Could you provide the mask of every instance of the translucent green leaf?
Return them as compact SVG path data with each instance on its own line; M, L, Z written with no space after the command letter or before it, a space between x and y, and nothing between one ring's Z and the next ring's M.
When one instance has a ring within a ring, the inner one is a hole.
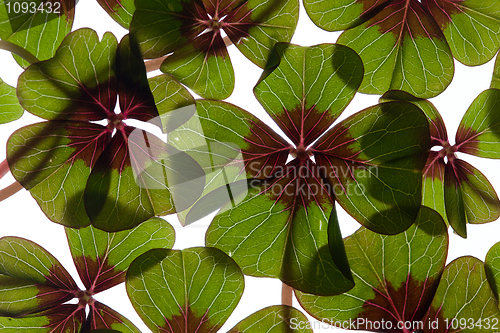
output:
M35 316L31 316L19 318L0 317L0 332L5 333L18 333L22 332L37 333L74 333L79 331L85 320L85 312L84 308L79 308L78 305L63 305L39 314Z
M416 1L397 0L389 2L379 11L373 10L374 16L366 15L365 22L351 29L345 31L338 39L338 43L349 46L359 54L363 61L365 68L365 77L359 91L366 93L381 94L388 90L402 90L408 92L417 97L428 98L438 95L448 86L452 79L454 71L453 58L447 42L439 27L420 2ZM366 6L372 5L374 1L366 1Z
M443 0L424 0L423 2L426 7L431 13L445 35L454 57L459 61L470 66L481 65L492 59L500 47L500 3L495 0L467 0L463 1Z
M153 332L174 331L181 331L186 333L205 332L215 332L222 326L236 306L242 294L244 287L244 280L241 271L234 261L221 251L213 248L191 248L180 251L176 250L158 249L149 251L135 260L131 265L127 273L126 282L127 292L135 309L146 324Z
M172 226L164 220L159 218L153 218L132 229L114 233L107 233L90 226L86 228L78 229L66 228L66 233L74 261L81 279L87 290L96 293L110 288L124 281L126 270L134 259L151 249L158 248L171 248L175 240L175 232Z
M334 207L332 198L328 189L319 177L319 168L310 161L302 163L295 161L286 166L284 174L259 186L253 186L245 193L236 198L238 205L234 206L230 203L223 207L208 229L206 235L206 245L219 248L230 255L247 275L278 278L295 289L323 295L339 294L350 289L354 285L344 271L340 270L332 256L339 256L338 261L342 260L343 253L331 253L328 244L328 221ZM329 223L338 223L334 214Z
M63 303L73 298L78 288L68 272L64 268L53 256L40 246L25 239L14 237L2 237L0 241L0 315L7 316L16 316L41 311L52 306Z
M59 0L49 1L39 0L27 1L27 8L21 1L15 0L0 0L0 39L11 42L24 48L40 60L45 60L51 58L54 54L57 48L63 39L71 30L74 18L75 4L75 0ZM25 67L29 65L27 61L19 57L15 56L16 59L21 66Z
M0 79L0 124L7 123L18 119L24 114L24 110L19 103L16 93L16 89L13 87L7 84Z
M425 319L426 325L430 325L434 324L437 329L433 332L481 332L494 332L498 331L498 323L500 319L500 312L493 293L487 280L482 261L473 257L468 256L461 257L448 264L442 275L433 300Z
M68 35L61 44L53 58L32 65L20 76L18 86L18 94L21 105L29 112L46 120L73 120L88 121L105 119L108 115L114 111L117 91L115 73L115 61L117 45L117 39L110 33L106 33L100 42L96 32L90 29L81 29Z
M101 330L112 329L107 332L134 333L140 333L139 329L137 329L133 323L123 316L117 312L105 305L99 302L95 301L91 307L91 310L88 318L87 319L87 326L93 329L97 329Z
M408 332L396 329L398 322L419 322L427 311L444 268L447 253L448 237L446 227L438 213L423 206L416 221L406 232L392 236L381 235L363 228L344 240L347 253L356 285L352 290L341 295L326 297L296 292L299 301L305 310L318 319L330 324L354 321L357 329L371 330L368 321L379 323L384 322L391 327L393 332ZM389 326L384 326L384 330L389 331Z
M134 0L97 0L101 6L113 19L123 27L128 30L132 17L135 10Z
M322 136L312 147L317 163L323 168L338 201L348 213L369 229L386 234L395 234L406 230L414 221L420 208L422 183L421 178L430 145L429 127L426 117L422 111L412 104L401 102L392 102L377 105L359 112L343 121Z
M492 158L500 158L500 116L498 110L500 103L500 90L494 89L488 89L480 94L473 102L463 117L456 135L456 145L459 151L481 157Z
M29 125L16 131L9 139L7 149L7 157L12 174L32 195L50 220L70 227L84 227L90 224L83 202L83 196L88 177L98 157L109 140L111 133L107 131L105 127L95 124L82 122L51 121L47 122Z
M340 45L326 44L310 47L303 47L285 43L278 43L274 49L263 76L253 90L259 101L284 132L296 145L307 147L317 138L326 131L342 112L352 99L361 82L363 75L363 66L359 57L350 49Z
M234 87L234 73L222 35L222 31L226 33L230 40L252 61L263 68L267 60L270 52L276 42L289 42L292 36L298 19L298 0L274 0L263 2L258 0L242 1L231 1L223 0L211 1L177 0L166 3L157 0L153 1L137 0L135 4L137 7L130 26L131 33L139 42L141 50L146 58L157 58L173 52L162 64L161 70L171 74L203 97L213 99L225 99L231 94Z

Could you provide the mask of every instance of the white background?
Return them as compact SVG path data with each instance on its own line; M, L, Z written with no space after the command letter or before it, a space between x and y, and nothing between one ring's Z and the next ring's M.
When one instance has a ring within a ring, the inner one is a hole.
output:
M63 227L49 221L26 190L22 191L0 203L0 236L16 236L23 237L38 243L54 255L72 275L82 289L83 287L72 262ZM493 60L482 66L471 68L455 63L455 77L448 89L438 97L431 100L440 112L446 123L451 144L454 144L454 137L462 116L479 93L489 88L493 67ZM279 133L283 134L264 111L253 95L252 90L261 74L261 70L242 55L235 47L231 46L229 50L236 76L236 87L232 96L227 100L257 115ZM254 312L267 306L281 304L281 282L273 279L245 277L246 286L244 294L238 306L229 319L219 332L226 332L242 319ZM497 222L481 225L467 225L468 239L463 239L450 232L450 245L448 262L462 255L472 255L482 260L491 246L500 240L500 226ZM128 32L114 22L94 0L81 0L77 6L74 28L90 27L97 31L101 38L105 31L111 31L120 39ZM339 34L324 31L316 27L301 8L299 24L292 42L304 46L335 42ZM135 313L126 295L124 284L97 295L96 299L110 306L131 320L142 332L150 332ZM204 233L209 224L209 219L205 219L187 227L181 227L174 216L164 217L176 228L176 238L175 249L204 245ZM494 187L500 188L500 179L497 175L500 161L476 158L466 155L458 154L464 159L484 173ZM7 51L0 51L0 77L11 85L16 86L18 77L22 71ZM39 121L36 117L26 113L20 120L0 126L0 145L4 147L10 134L24 125ZM377 103L379 96L358 94L340 119ZM361 226L337 205L340 225L344 238ZM334 332L342 330L320 324L311 322L315 332ZM0 188L4 188L14 181L9 173L0 180ZM5 159L5 147L0 152L0 160ZM294 306L299 307L298 303L294 300Z

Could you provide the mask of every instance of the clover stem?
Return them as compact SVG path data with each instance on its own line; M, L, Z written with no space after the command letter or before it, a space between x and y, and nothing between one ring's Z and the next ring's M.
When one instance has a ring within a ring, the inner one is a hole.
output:
M284 283L282 283L282 298L281 296L282 305L284 305L292 307L293 301L293 288L289 286Z
M9 168L8 163L6 158L5 160L0 163L0 179L6 174L9 172Z
M22 189L23 189L23 186L17 181L3 189L0 190L0 202L8 198L16 193Z
M151 72L160 69L161 65L165 59L169 57L172 54L170 54L154 59L145 61L146 72ZM225 36L223 39L226 46L227 47L233 44L229 37Z
M27 50L17 45L10 42L4 40L0 40L0 49L6 50L19 56L31 64L35 63L40 61L34 56L34 55Z

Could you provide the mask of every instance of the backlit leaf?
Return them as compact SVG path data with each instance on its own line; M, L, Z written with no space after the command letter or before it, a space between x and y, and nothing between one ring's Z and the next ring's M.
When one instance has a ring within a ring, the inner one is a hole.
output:
M361 82L363 67L360 58L350 49L340 45L324 44L311 47L302 47L285 43L281 43L276 45L264 75L254 89L254 93L260 102L284 132L296 145L306 147L326 131L342 112L352 99Z
M450 83L454 72L453 58L449 47L443 34L435 21L418 1L399 0L390 2L378 12L372 17L367 15L368 19L360 25L346 31L338 38L338 43L349 46L359 54L363 61L365 68L365 77L359 91L366 93L381 94L388 90L402 90L422 98L434 97L443 91ZM371 5L374 1L367 1L365 6Z
M53 256L40 246L28 240L16 237L2 237L0 241L0 315L7 316L17 316L40 311L48 307L63 303L73 298L78 288L69 274Z
M106 12L118 23L127 30L129 28L132 17L135 10L134 0L96 0Z
M91 311L87 320L87 325L92 329L112 329L111 333L112 332L129 333L141 333L135 326L135 325L126 318L107 306L99 302L95 301L91 307Z
M481 157L492 158L500 158L500 115L498 111L500 104L500 90L494 89L488 89L480 94L471 105L463 117L456 135L456 144L459 151Z
M165 331L190 333L201 332L215 332L222 326L236 306L242 294L244 286L243 274L233 260L219 250L211 248L190 248L181 251L177 250L157 249L149 251L136 259L129 268L126 279L127 292L135 309L146 324L154 332L161 332Z
M24 114L24 109L20 105L17 97L15 88L7 84L0 79L0 124L7 123L18 119Z
M500 312L493 293L488 282L483 265L483 262L473 257L468 256L461 257L448 264L443 273L431 305L425 319L425 325L434 322L436 323L436 329L430 331L438 333L451 332L481 332L494 332L498 331L498 323L500 319Z
M83 308L79 308L77 304L71 305L69 304L60 306L42 313L36 316L31 316L19 318L0 317L0 332L5 333L17 333L21 332L38 333L74 333L79 331L85 319L85 311Z
M153 248L172 248L175 238L175 231L169 223L159 218L153 218L132 229L114 233L107 233L90 226L86 228L78 229L66 228L66 233L74 261L81 279L87 289L96 293L110 288L125 281L125 272L133 260L142 254Z
M343 121L322 136L312 149L318 164L322 166L340 204L363 225L372 230L386 234L395 234L403 231L411 225L417 216L421 200L422 172L430 146L429 128L427 120L421 110L412 104L400 102L392 102L377 105L359 112Z
M40 60L45 60L51 58L54 54L57 48L63 39L71 30L74 18L75 6L75 0L54 0L50 1L40 0L27 1L28 7L26 11L22 1L14 0L0 0L0 38L20 46L27 50ZM27 61L15 55L17 62L24 67L30 65ZM38 10L43 6L44 10Z
M445 264L448 242L447 229L438 213L423 206L416 221L406 232L392 236L379 235L363 227L344 240L347 253L356 285L352 290L341 295L327 297L295 292L301 305L314 317L327 323L353 321L360 324L355 327L362 330L381 331L369 327L366 321L377 322L392 325L391 332L408 332L396 329L398 322L418 322L423 318L432 300ZM388 331L388 325L383 331Z
M64 121L51 121L27 126L18 130L8 139L7 156L12 174L31 194L37 201L49 219L67 226L76 227L84 227L90 224L83 202L83 195L87 180L91 170L110 138L110 134L103 126L91 123Z
M454 57L459 61L467 65L472 66L483 64L492 59L500 47L500 3L495 0L467 0L463 1L451 0L424 0L422 2L431 13L445 35Z
M273 0L264 2L256 0L230 2L223 0L210 1L178 0L168 2L136 0L136 9L130 27L131 33L139 42L141 50L146 58L157 58L173 52L162 64L161 70L172 75L203 97L213 99L225 99L231 94L234 87L234 73L221 32L226 32L228 37L241 51L248 58L261 67L265 65L274 43L290 41L298 19L298 0Z

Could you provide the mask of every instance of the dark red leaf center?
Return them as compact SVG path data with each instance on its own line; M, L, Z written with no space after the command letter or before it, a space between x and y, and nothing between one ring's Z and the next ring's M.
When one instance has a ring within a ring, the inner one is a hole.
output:
M121 131L124 129L125 125L124 121L122 121L126 118L123 113L119 113L117 114L113 113L113 114L108 115L108 129L113 130L115 129Z
M76 296L79 300L79 303L80 307L86 307L87 305L91 306L94 302L93 296L93 292L80 290L80 291L77 292Z
M456 146L455 145L451 146L448 142L445 142L443 145L443 149L439 151L439 156L442 158L447 158L445 159L449 162L453 162L456 158L455 154L457 151L458 150Z
M302 161L309 159L312 154L312 152L306 148L303 144L299 144L296 148L292 148L290 149L290 153L292 156L293 157L298 159Z

